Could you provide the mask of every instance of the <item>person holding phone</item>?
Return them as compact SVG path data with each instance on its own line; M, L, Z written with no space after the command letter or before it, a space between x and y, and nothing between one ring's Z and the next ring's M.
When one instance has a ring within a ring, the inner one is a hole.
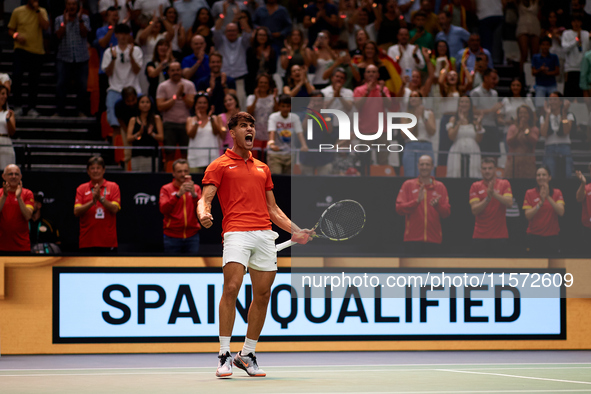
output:
M201 197L201 188L197 185L195 185L189 173L189 165L187 160L183 159L177 159L172 166L173 181L161 187L159 203L160 211L164 216L163 221L163 232L164 254L188 254L194 256L198 254L200 241L198 232L201 228L196 215L197 202Z

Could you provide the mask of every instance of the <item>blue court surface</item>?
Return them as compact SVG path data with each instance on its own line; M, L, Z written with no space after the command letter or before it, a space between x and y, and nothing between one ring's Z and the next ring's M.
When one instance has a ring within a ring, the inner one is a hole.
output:
M215 377L217 354L168 354L0 356L0 393L197 393L350 393L448 394L477 393L591 393L591 351L442 351L438 352L347 352L315 353L257 353L259 366L267 372L266 378L251 378L235 367L232 378L220 379Z

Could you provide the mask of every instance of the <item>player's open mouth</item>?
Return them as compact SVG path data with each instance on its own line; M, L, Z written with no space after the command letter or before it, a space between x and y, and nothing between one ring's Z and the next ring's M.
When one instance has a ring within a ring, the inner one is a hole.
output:
M245 141L248 142L253 142L253 135L251 134L247 134L245 137Z

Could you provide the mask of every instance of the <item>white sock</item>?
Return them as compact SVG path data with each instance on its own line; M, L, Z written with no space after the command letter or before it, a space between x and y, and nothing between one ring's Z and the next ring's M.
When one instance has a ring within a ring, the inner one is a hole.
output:
M246 337L244 345L241 354L246 356L247 355L251 353L254 355L255 353L255 348L258 341L259 340L253 340Z
M230 345L231 337L229 336L219 336L220 346L220 355L226 354L226 352L230 352Z

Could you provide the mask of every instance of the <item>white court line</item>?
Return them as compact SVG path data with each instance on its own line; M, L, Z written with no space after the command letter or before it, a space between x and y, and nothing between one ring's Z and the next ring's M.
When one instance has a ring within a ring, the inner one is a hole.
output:
M485 372L465 371L445 369L440 369L440 371L460 373L471 374L489 375L496 376L509 377L534 380L550 381L568 383L591 385L591 382L574 381L570 380L555 379L547 378L533 377L523 376L504 374Z
M347 392L347 394L465 394L476 394L487 393L492 394L515 393L553 393L586 392L591 392L591 390L581 389L545 390L513 390L477 391L405 391L372 392ZM325 394L328 392L307 392L307 394ZM281 393L284 394L302 394L300 393Z
M390 367L425 366L493 366L497 365L506 366L533 365L549 365L553 366L558 365L591 365L591 363L484 363L478 364L377 364L373 365L369 364L363 365L296 365L274 366L267 366L266 369L279 368L301 368L344 367ZM176 366L174 367L136 367L120 368L116 367L108 368L104 367L96 368L68 368L24 369L0 369L0 372L29 371L82 371L105 370L156 370L179 369L208 369L215 368L215 366L200 367L182 366ZM591 367L561 367L563 369L582 368L591 368ZM513 368L494 368L480 368L483 369L515 369ZM516 368L519 369L544 369L536 367L537 368ZM549 367L545 369L562 369ZM464 370L474 369L472 368L461 368ZM422 370L437 370L435 369L419 369Z

